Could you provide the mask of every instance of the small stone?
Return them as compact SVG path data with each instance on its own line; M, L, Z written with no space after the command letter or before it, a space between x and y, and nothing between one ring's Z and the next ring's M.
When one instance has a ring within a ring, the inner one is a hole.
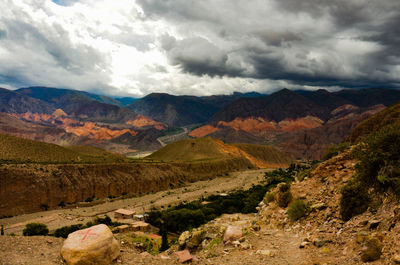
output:
M305 241L304 241L300 244L299 248L304 248L310 245L312 243Z
M243 235L242 229L240 227L234 226L228 226L228 227L225 232L223 240L224 242L229 241L234 241L242 237Z
M400 264L400 255L398 254L397 254L393 256L392 260L394 264Z
M258 250L257 249L256 254L258 254L271 257L275 256L275 251L269 250Z
M178 258L180 263L182 263L192 260L193 258L189 251L189 250L186 249L182 251L178 251L174 253Z
M369 229L371 230L376 229L379 225L381 222L380 220L372 220L371 222L370 220Z
M369 237L365 243L365 246L362 248L361 253L361 259L363 262L367 262L374 261L380 259L380 257L382 253L382 244L378 238L374 237Z
M240 248L244 250L247 250L251 248L250 244L246 241L240 244Z
M322 203L317 203L310 206L311 210L322 210L328 207L323 203L321 202Z

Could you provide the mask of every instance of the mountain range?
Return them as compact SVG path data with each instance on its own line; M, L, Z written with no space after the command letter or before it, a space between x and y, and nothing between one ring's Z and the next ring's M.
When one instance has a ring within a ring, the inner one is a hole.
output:
M400 101L400 91L380 88L359 90L346 90L331 92L325 90L309 91L295 91L284 89L269 95L265 95L254 92L248 93L235 93L231 95L219 95L198 97L194 96L176 96L163 93L152 93L140 99L126 98L113 98L75 90L44 87L30 87L14 90L0 89L0 132L30 139L64 145L91 145L124 154L130 154L141 151L152 151L160 149L163 143L158 138L170 134L174 137L173 133L175 127L185 127L184 134L188 132L188 137L196 138L209 136L230 143L244 143L273 145L294 158L301 159L319 159L327 146L343 141L357 124L388 106Z

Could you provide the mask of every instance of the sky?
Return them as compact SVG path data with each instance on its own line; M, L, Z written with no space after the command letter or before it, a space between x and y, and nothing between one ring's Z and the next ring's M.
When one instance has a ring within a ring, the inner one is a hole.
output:
M139 97L154 92L161 92L179 95L206 95L253 91L268 93L284 88L295 89L320 89L337 90L345 88L383 87L400 88L400 1L394 0L178 0L0 0L0 86L11 89L29 86L44 86L74 89L115 96L132 96Z

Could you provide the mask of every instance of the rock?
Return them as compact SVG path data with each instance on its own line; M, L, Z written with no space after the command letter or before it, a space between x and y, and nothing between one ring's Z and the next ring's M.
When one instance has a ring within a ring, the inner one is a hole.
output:
M191 261L193 258L189 251L189 250L186 249L182 251L178 251L174 253L178 258L179 260L179 262L183 263L189 261Z
M201 245L202 240L203 242L205 232L202 230L196 230L198 231L194 231L191 236L186 243L186 246L190 249L194 249Z
M400 255L398 254L397 254L393 256L392 261L394 264L400 264Z
M376 237L371 237L366 240L366 241L364 246L361 251L361 259L363 262L367 262L374 261L379 259L382 253L382 244L380 240Z
M228 226L228 227L225 232L223 240L224 242L229 241L234 241L239 239L243 236L242 229L240 227L234 226Z
M307 241L303 241L300 245L299 248L304 248L310 245L311 243Z
M251 248L251 244L250 246L249 242L245 241L246 242L242 242L240 245L240 248L244 250L247 250Z
M271 257L275 256L275 251L269 250L257 250L256 253L257 254L263 255Z
M68 235L68 237L65 241L61 250L61 255L68 265L72 265L79 264L79 265L92 264L106 265L109 264L119 256L120 250L120 246L118 242L114 237L110 229L105 224L101 224L85 229L76 231Z
M327 208L325 204L321 202L322 203L318 203L311 205L310 209L313 210L322 210L326 208Z
M369 229L372 230L377 228L381 222L380 220L373 220L369 222Z
M317 239L313 241L313 245L319 248L323 247L324 246L328 243L332 243L332 240L327 240Z
M178 239L178 243L180 247L184 247L185 246L187 241L190 237L190 232L188 231L183 232L181 235L180 235Z

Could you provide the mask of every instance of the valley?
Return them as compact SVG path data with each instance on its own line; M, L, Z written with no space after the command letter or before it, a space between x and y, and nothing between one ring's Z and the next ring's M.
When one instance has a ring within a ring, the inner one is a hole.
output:
M161 208L165 208L169 205L176 205L182 202L196 200L204 196L208 196L214 194L226 193L238 189L249 189L253 184L256 185L263 179L264 173L274 169L258 169L256 170L248 170L237 172L233 172L226 176L222 176L208 180L202 180L187 184L182 187L165 190L128 198L111 199L105 198L100 204L91 206L82 204L76 205L72 205L63 210L60 206L57 210L40 211L35 213L19 215L14 217L1 219L1 224L5 225L5 233L9 234L13 233L20 234L27 223L34 222L46 223L51 231L62 226L70 225L78 223L85 223L91 220L98 215L108 214L109 216L113 216L113 211L122 208L129 209L135 212L135 214L142 214L148 211L153 207Z

